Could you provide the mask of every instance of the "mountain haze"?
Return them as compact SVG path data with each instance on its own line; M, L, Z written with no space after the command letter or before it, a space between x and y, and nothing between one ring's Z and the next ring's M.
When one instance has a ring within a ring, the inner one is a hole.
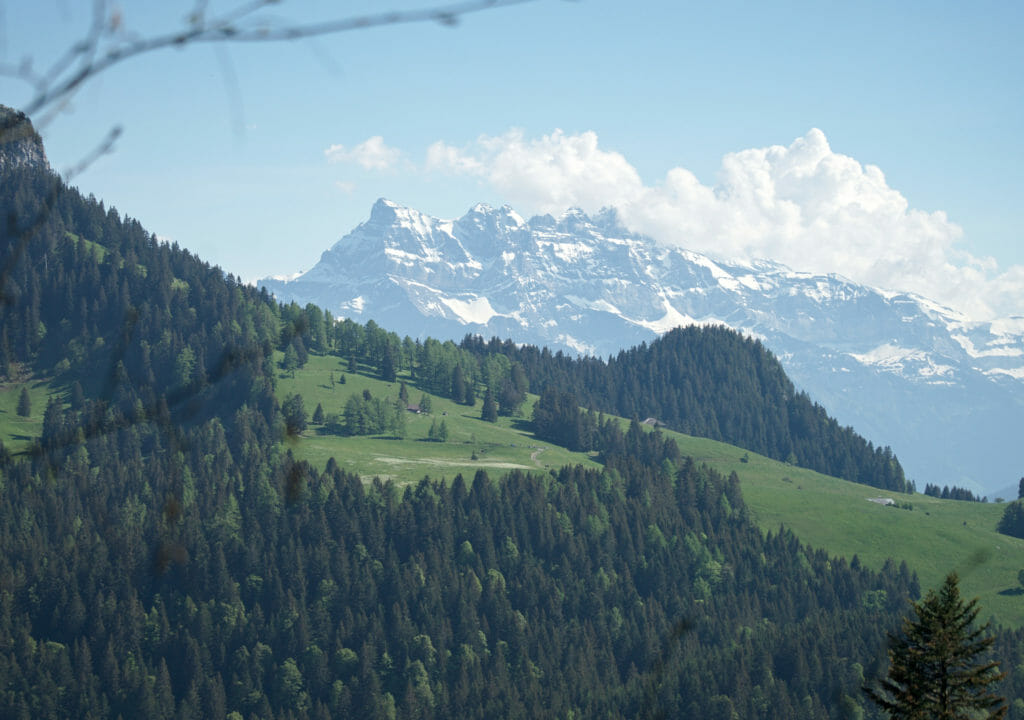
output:
M1009 452L1016 442L1015 427L1024 410L1024 317L980 324L917 295L880 291L834 275L805 274L772 262L728 263L685 249L666 247L623 228L612 209L592 217L575 208L557 218L547 215L524 219L511 208L477 205L458 220L441 220L381 198L369 218L324 253L314 267L294 280L266 279L262 283L280 299L320 305L336 315L377 322L403 335L459 338L467 333L501 337L581 354L609 356L683 324L722 324L758 337L780 358L788 374L836 417L879 444L892 445L916 485L953 484L991 493L1013 482L1021 471Z

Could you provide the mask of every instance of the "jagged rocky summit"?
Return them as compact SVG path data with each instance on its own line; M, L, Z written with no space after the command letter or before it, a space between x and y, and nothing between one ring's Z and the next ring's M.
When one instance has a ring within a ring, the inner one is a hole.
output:
M281 300L317 304L340 317L369 320L402 335L458 339L470 332L584 354L607 356L683 324L722 324L759 337L780 359L793 380L838 419L879 444L891 445L920 489L927 483L953 484L990 494L1015 484L1021 470L1014 457L1024 407L1024 316L980 324L914 294L879 291L838 276L801 273L774 262L727 263L684 249L664 246L624 229L611 209L591 217L575 208L556 218L546 214L526 220L509 207L475 206L460 219L443 221L381 198L367 220L328 249L312 269L293 280L268 279L261 282Z
M49 168L42 140L26 114L0 104L0 170L25 166Z

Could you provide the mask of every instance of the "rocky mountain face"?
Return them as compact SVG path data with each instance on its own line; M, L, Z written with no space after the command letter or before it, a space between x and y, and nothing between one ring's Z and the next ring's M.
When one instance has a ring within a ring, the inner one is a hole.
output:
M502 337L582 354L606 356L683 324L722 324L759 337L779 357L791 378L839 420L875 442L892 446L919 489L928 483L957 485L991 495L1016 483L1023 470L1019 455L1020 422L1024 415L1024 316L991 323L977 323L916 295L878 291L835 275L811 276L768 261L730 265L684 249L666 247L623 229L612 210L590 217L578 210L525 220L507 206L496 209L479 204L458 220L440 220L382 199L373 206L370 218L336 243L311 270L292 280L268 279L262 282L282 300L318 304L338 316L369 320L403 335L459 339L468 333Z
M0 104L0 170L21 166L49 167L41 138L32 125L31 121L23 113Z

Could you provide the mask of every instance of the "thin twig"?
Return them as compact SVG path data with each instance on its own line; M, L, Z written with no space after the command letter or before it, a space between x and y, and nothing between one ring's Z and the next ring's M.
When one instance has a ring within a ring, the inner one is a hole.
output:
M95 0L92 25L86 37L75 44L43 75L36 75L29 66L0 65L0 74L17 77L34 87L37 94L22 109L30 117L61 101L73 93L85 82L115 65L143 54L170 47L183 47L191 44L238 42L250 43L291 41L384 26L430 22L453 25L464 15L502 7L524 4L535 0L474 0L407 11L392 11L301 25L246 28L241 23L253 19L257 11L272 4L272 0L256 0L241 5L209 22L205 21L205 3L199 3L190 18L189 24L173 32L111 46L105 53L99 49L106 27L104 0Z

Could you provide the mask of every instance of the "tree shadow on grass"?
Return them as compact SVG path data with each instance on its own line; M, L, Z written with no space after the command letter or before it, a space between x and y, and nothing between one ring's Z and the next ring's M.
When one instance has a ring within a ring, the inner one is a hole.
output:
M532 434L533 430L533 422L529 420L518 418L512 420L512 428L515 430Z
M1009 588L999 591L998 595L1007 596L1019 596L1024 595L1024 587L1015 587L1013 588Z

